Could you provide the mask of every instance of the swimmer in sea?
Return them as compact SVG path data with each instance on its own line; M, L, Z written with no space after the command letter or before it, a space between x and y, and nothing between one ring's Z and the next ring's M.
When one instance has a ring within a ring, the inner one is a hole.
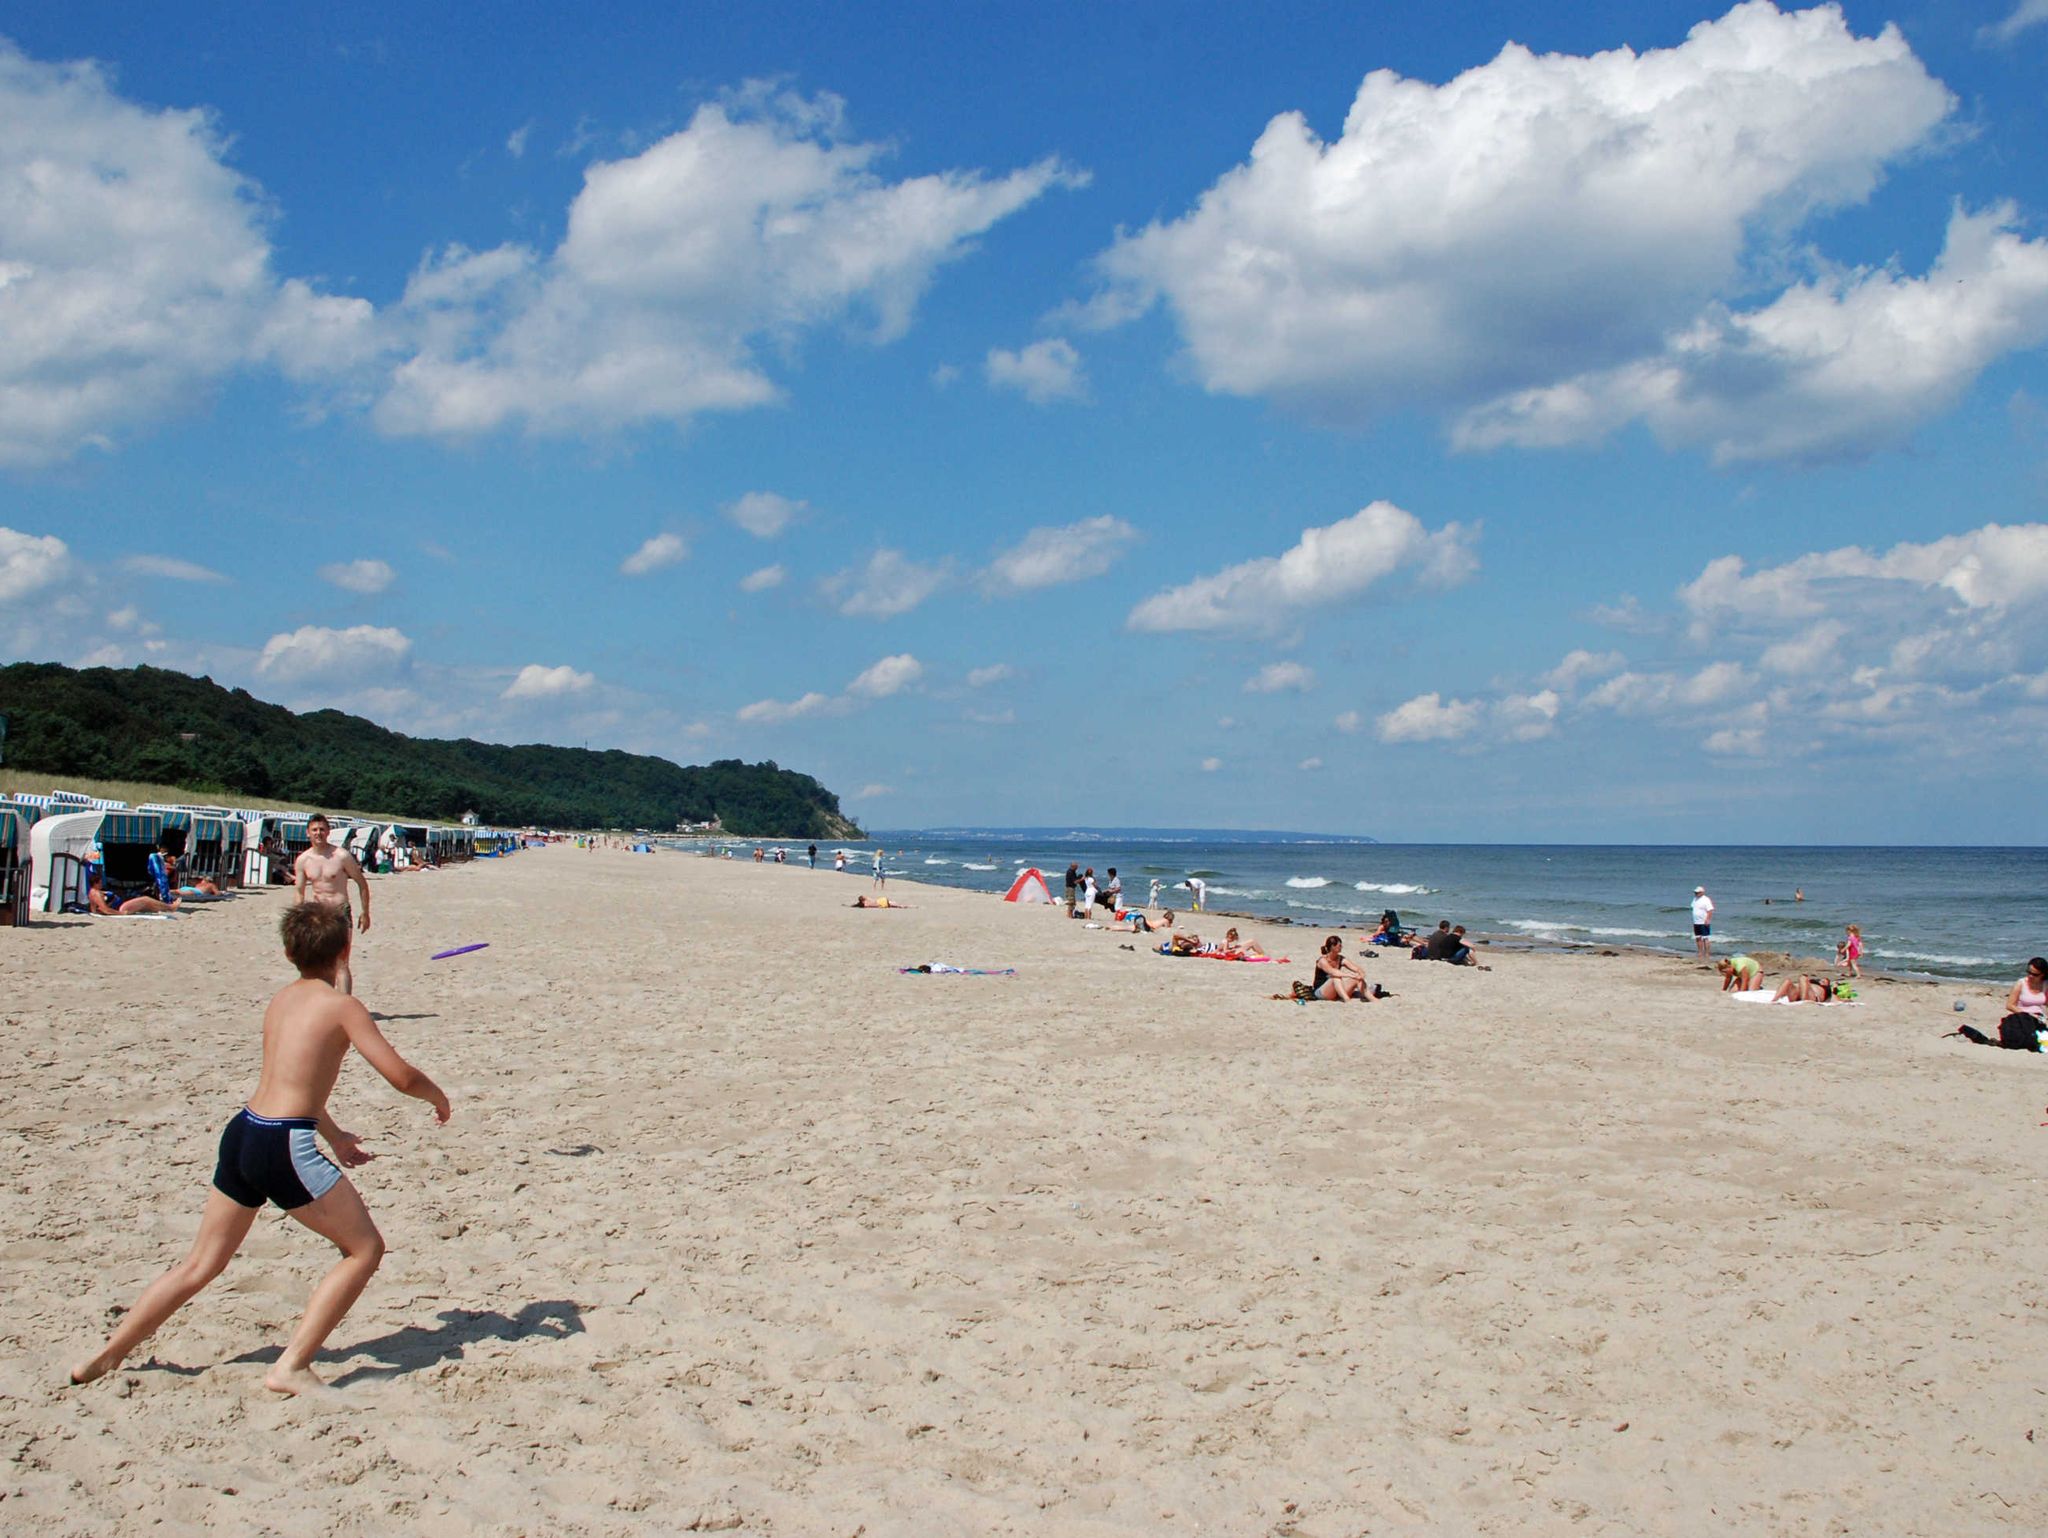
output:
M78 1386L108 1374L228 1265L267 1200L340 1248L342 1258L313 1289L302 1322L265 1378L265 1387L285 1395L331 1393L311 1368L317 1352L378 1269L384 1242L353 1183L342 1173L375 1157L331 1117L326 1103L351 1046L398 1092L429 1103L441 1124L452 1114L446 1093L393 1049L361 1003L339 992L334 983L350 952L350 931L344 912L331 904L305 903L287 909L280 927L286 956L301 974L273 997L264 1015L262 1067L254 1094L222 1132L213 1186L187 1257L145 1288L103 1347L71 1370L70 1381ZM321 1155L314 1134L326 1141L334 1160Z

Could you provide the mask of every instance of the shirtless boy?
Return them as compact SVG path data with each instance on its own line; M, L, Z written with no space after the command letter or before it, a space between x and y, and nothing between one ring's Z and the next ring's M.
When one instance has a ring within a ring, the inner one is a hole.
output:
M345 918L352 918L347 885L352 879L360 889L363 912L356 924L360 932L367 933L371 926L370 895L366 877L357 859L346 850L329 842L330 824L324 815L316 813L307 822L309 846L297 859L294 866L297 902L318 902L341 908ZM336 985L343 994L352 994L352 973L344 954Z
M331 1117L325 1105L351 1045L397 1091L429 1103L442 1124L451 1116L448 1098L428 1076L407 1063L383 1036L362 1004L337 992L333 980L350 953L348 922L335 907L311 902L288 908L281 923L284 950L301 977L275 994L264 1015L262 1068L255 1092L222 1133L215 1180L188 1256L145 1289L103 1348L71 1370L71 1383L82 1384L111 1372L141 1343L224 1269L243 1242L266 1198L339 1248L343 1256L312 1291L304 1318L265 1380L266 1388L287 1395L326 1391L311 1367L318 1351L379 1267L385 1244L352 1182L314 1146L316 1130L343 1167L359 1167L375 1157Z

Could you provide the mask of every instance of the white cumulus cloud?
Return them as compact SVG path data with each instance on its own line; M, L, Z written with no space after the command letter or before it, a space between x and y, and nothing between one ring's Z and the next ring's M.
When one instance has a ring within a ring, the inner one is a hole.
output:
M965 677L969 688L979 689L1004 681L1016 676L1016 670L1008 664L994 664L971 669Z
M1085 400L1088 392L1084 366L1078 350L1064 338L1048 338L1014 351L992 347L984 365L990 386L1015 390L1035 404Z
M830 697L817 691L812 691L788 702L771 699L760 700L740 708L736 715L743 722L758 724L776 724L816 713L827 708L833 703Z
M318 570L322 579L339 588L362 595L372 595L380 593L390 586L396 577L395 569L382 559L359 559L325 565Z
M2015 210L2004 205L1979 216L1956 211L1942 253L1924 278L1905 277L1888 269L1832 273L1792 287L1750 312L1714 309L1668 338L1659 355L1509 395L1474 411L1459 423L1453 439L1466 447L1545 446L1597 439L1632 420L1642 419L1668 446L1706 447L1718 462L1771 459L1813 460L1863 454L1902 440L1923 422L1953 406L1986 367L2001 356L2048 342L2048 240L2026 240L2014 232Z
M689 556L689 543L681 536L672 532L662 532L650 537L621 562L620 573L631 576L642 576L681 562Z
M11 603L64 580L73 571L70 553L65 542L54 535L36 536L0 526L0 604Z
M1418 403L1465 416L1456 435L1465 446L1578 441L1639 413L1670 441L1706 445L1723 458L1808 457L1871 448L1944 407L1990 358L2038 340L2038 281L2026 242L1961 217L1937 272L1922 282L1871 273L1796 286L1743 315L1726 308L1784 288L1786 272L1810 254L1807 225L1866 199L1891 166L1928 145L1956 105L1894 26L1859 38L1834 4L1782 12L1767 0L1747 0L1669 49L1538 55L1516 44L1440 86L1377 69L1364 79L1336 140L1322 141L1299 111L1273 118L1243 163L1221 176L1186 214L1121 237L1099 261L1109 288L1091 309L1110 324L1162 298L1178 323L1191 373L1213 392L1276 397L1324 420L1355 421Z
M923 677L924 668L915 656L905 653L882 658L859 674L846 688L847 695L871 699L887 698L913 685Z
M596 683L595 676L588 672L581 672L568 665L549 667L539 664L529 664L522 667L500 697L506 700L545 699L586 692Z
M786 568L778 563L752 571L740 580L739 587L743 592L754 593L778 587L786 580L787 574Z
M915 609L947 582L952 568L946 563L919 563L899 551L885 548L877 551L866 563L826 578L820 587L842 615L884 620Z
M1221 768L1222 760L1217 757L1206 757L1200 761L1200 769L1204 772L1215 772Z
M1484 707L1477 701L1443 700L1439 692L1433 691L1409 700L1378 718L1377 735L1384 742L1446 741L1464 737L1480 725Z
M286 683L318 679L342 682L368 675L382 675L403 667L409 659L412 643L404 634L393 628L364 625L338 629L310 625L269 637L262 648L256 664L257 673Z
M772 492L754 491L743 495L725 508L725 516L738 527L760 539L774 538L808 510L808 502L788 498Z
M1315 674L1311 668L1295 661L1285 661L1266 665L1243 685L1244 692L1269 694L1287 691L1306 691L1314 684Z
M1033 528L1017 545L996 556L983 574L983 585L989 592L1015 594L1091 578L1104 573L1137 537L1137 530L1124 520L1106 514L1061 526Z
M1354 599L1399 568L1412 568L1420 580L1450 586L1475 571L1474 532L1455 522L1431 533L1411 513L1379 500L1339 523L1304 530L1299 541L1283 555L1252 560L1155 595L1135 606L1127 620L1129 629L1140 631L1276 630L1294 622L1300 611Z
M539 433L602 431L766 404L780 394L762 359L820 325L854 323L878 343L900 337L937 269L970 251L974 239L1051 188L1080 180L1050 160L1001 176L955 171L890 180L880 172L886 147L845 138L843 104L828 95L806 100L756 87L697 110L687 126L628 158L590 164L558 245L548 253L513 244L480 253L451 247L422 263L399 309L414 344L377 407L377 420L389 433L472 434L515 422Z
M333 352L335 326L346 326L304 282L281 286L272 270L261 190L225 163L225 135L203 109L146 107L123 99L94 63L40 63L0 38L0 464L38 466L111 444L124 433L188 409L225 375L253 360L285 361L292 342L315 340Z

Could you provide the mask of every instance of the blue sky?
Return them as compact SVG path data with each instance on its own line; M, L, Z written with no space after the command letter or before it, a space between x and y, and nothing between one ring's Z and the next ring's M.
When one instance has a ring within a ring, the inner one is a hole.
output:
M80 3L0 14L0 657L183 667L299 708L331 704L411 732L776 761L817 774L869 825L1070 823L1314 828L1405 839L2033 843L2048 719L2048 0L1775 8L1652 4L828 6L493 8L356 6L328 16Z

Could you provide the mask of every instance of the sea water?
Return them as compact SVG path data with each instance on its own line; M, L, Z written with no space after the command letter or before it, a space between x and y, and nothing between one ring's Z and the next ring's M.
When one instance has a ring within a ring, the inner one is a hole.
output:
M1189 875L1208 882L1208 907L1342 931L1355 941L1388 908L1416 928L1447 919L1490 941L1570 948L1640 947L1691 952L1691 891L1702 884L1715 901L1714 940L1717 955L1745 948L1830 957L1848 922L1861 924L1867 966L1907 975L1995 981L2018 977L2028 957L2048 953L2048 849L1817 847L1558 846L1393 844L1305 837L1255 838L1229 834L1122 835L1113 831L882 831L867 845L849 846L848 874L869 878L876 844L887 849L890 874L938 885L1001 892L1025 866L1039 868L1058 898L1068 862L1121 873L1127 900L1143 903L1158 878L1162 904L1185 910ZM820 871L830 870L830 850L821 848ZM802 846L786 846L801 864Z

